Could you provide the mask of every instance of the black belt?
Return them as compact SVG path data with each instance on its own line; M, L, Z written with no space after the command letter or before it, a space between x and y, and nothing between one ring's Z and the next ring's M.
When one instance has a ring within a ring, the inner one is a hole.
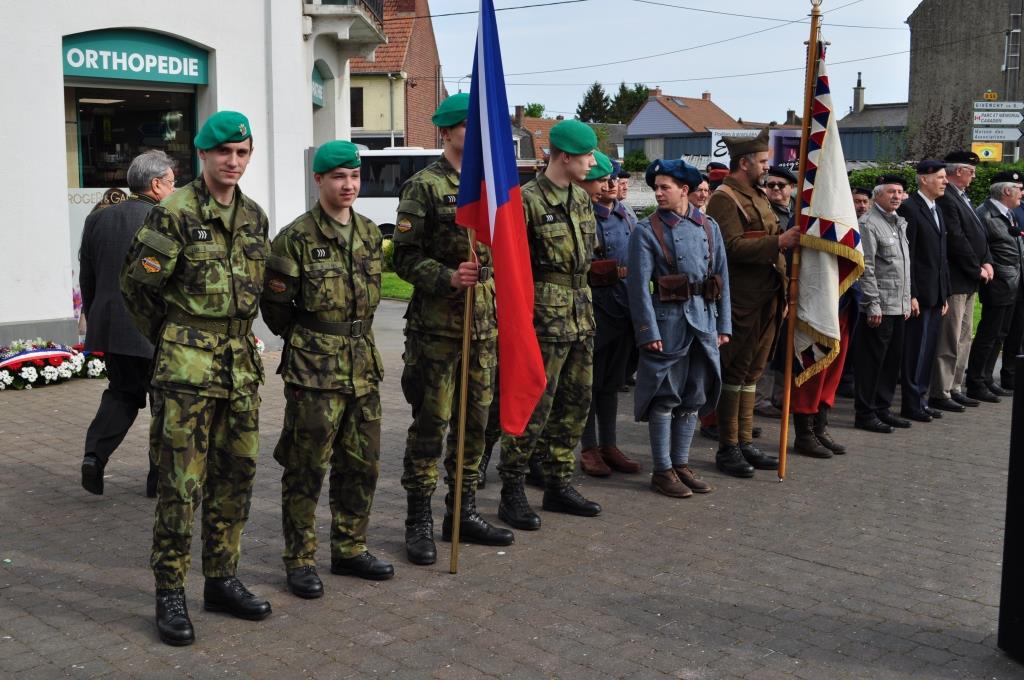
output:
M580 289L588 286L586 274L569 274L553 272L540 272L535 275L535 280L571 288L576 289Z
M309 330L328 334L356 338L361 337L372 328L373 318L339 322L324 321L316 318L314 314L307 312L302 312L297 317L297 322L303 327Z
M235 337L246 337L252 330L253 318L245 319L232 318L224 319L211 319L190 314L178 307L172 307L166 317L167 321L191 327L197 329Z

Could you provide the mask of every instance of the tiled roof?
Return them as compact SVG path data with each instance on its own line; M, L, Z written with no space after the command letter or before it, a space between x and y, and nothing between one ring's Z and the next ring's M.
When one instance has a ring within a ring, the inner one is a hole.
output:
M740 129L745 128L709 99L680 97L664 95L657 95L652 97L694 132L703 132L709 129Z
M351 73L390 73L402 71L405 65L406 57L416 15L415 7L417 3L403 2L399 0L384 0L384 30L389 42L376 48L375 61L371 62L360 58L353 58L350 63ZM412 5L412 11L400 11L400 4L404 10Z
M862 111L850 113L838 121L839 129L893 127L906 127L907 121L908 104L906 102L898 103L871 104L865 105Z
M539 159L545 159L549 153L550 147L549 133L552 127L560 121L556 119L524 117L522 123L521 127L530 132L533 138L534 152L534 158Z

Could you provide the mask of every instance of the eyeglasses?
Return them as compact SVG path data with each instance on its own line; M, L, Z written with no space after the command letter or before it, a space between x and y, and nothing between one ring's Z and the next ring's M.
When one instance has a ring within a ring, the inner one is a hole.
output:
M771 189L780 190L785 187L789 186L788 183L778 182L769 182L765 184L766 187Z
M172 187L176 186L175 185L175 181L177 181L173 178L159 177L158 176L157 181L163 182L167 184Z

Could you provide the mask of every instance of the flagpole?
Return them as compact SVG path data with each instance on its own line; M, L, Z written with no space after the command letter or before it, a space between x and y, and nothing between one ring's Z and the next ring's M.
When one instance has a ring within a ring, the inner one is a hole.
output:
M453 495L450 573L455 575L458 570L459 546L461 522L461 494L462 486L469 372L472 324L474 304L474 286L469 286L465 292L462 345L460 371L459 404L456 454L455 463L455 489ZM469 245L468 250L468 261L475 261L475 230L467 228Z
M799 244L794 247L790 270L786 341L785 347L784 384L780 433L778 478L781 483L787 471L789 422L793 376L793 356L794 352L801 253ZM807 151L810 131L812 104L814 96L817 65L819 32L821 16L820 6L824 0L811 0L812 6L810 36L807 45L807 55L805 85L805 98L800 149L795 221L795 228L800 228L807 160Z

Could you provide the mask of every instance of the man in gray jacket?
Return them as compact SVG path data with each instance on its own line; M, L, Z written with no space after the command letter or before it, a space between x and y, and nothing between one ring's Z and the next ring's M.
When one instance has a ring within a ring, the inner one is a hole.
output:
M890 433L897 427L910 427L910 422L895 415L890 409L898 377L903 347L904 323L910 313L910 261L905 219L897 214L906 186L904 179L897 175L884 175L879 178L873 192L874 204L859 220L861 238L864 254L865 270L859 282L861 290L860 304L864 322L858 328L855 349L855 427L873 432Z
M163 151L153 150L136 156L127 172L127 182L133 195L127 200L91 214L85 221L80 256L80 283L87 326L86 350L103 353L110 385L103 393L97 413L87 431L81 477L82 487L94 494L103 494L103 473L110 456L122 441L145 403L151 375L152 345L137 329L126 309L119 284L119 276L131 241L152 207L174 190L173 161ZM147 479L147 496L155 496L156 472L150 461L150 473Z

